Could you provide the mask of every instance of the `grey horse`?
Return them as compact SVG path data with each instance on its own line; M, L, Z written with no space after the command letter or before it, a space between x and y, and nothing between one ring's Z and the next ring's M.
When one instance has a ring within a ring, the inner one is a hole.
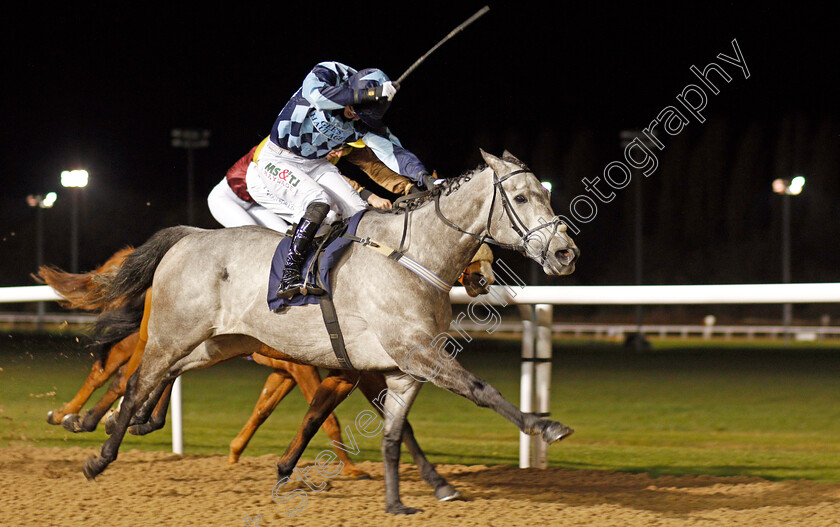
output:
M297 306L276 314L266 307L269 266L281 235L264 228L251 227L211 230L180 227L155 244L152 238L130 256L104 292L114 298L139 296L153 286L153 294L146 297L147 314L140 335L146 346L138 370L130 380L121 408L100 453L85 460L82 472L91 480L117 458L118 448L133 417L177 374L257 351L262 342L277 352L275 358L308 364L332 370L340 369L318 305ZM433 371L432 383L499 413L524 432L552 443L573 433L571 427L524 413L500 395L499 391L461 366L455 358L442 353L439 336L446 333L453 315L448 293L434 288L417 274L361 244L351 244L332 272L333 299L349 356L355 369L383 372L388 390L382 401L385 418L382 441L386 512L400 514L418 512L400 501L398 468L401 437L407 414L423 383L418 377ZM366 214L359 223L356 236L373 239L386 246L404 248L405 254L423 265L444 283L453 284L483 241L515 249L539 262L547 275L572 274L580 252L550 208L549 195L529 168L506 151L501 158L480 152L487 165L445 182L432 200L414 209L409 222L400 214Z

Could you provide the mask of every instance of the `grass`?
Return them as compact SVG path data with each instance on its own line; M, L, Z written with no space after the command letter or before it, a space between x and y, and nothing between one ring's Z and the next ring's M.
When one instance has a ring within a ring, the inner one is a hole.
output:
M564 468L644 472L654 475L708 474L713 475L754 475L774 480L793 479L840 482L840 349L798 343L783 349L768 343L757 345L655 342L653 350L639 353L626 351L618 344L588 341L555 342L551 399L552 416L577 429L572 437L549 448L549 465ZM11 334L0 343L0 446L19 445L99 447L106 436L102 430L87 434L73 434L45 423L46 412L69 399L77 391L93 360L80 352L73 338ZM500 416L429 384L422 390L409 416L418 438L432 462L470 464L518 464L518 431ZM249 415L269 370L251 362L238 359L206 370L188 373L183 378L185 451L191 454L226 454L227 446ZM519 363L516 343L498 339L467 343L459 358L466 367L493 384L514 404L519 400ZM280 454L293 436L307 406L298 390L291 393L257 433L244 455ZM143 438L127 437L124 449L169 450L170 428ZM343 426L351 426L356 414L370 405L356 392L336 412ZM380 461L379 440L354 434L362 450L356 459ZM330 446L325 434L318 434L303 457L310 459Z

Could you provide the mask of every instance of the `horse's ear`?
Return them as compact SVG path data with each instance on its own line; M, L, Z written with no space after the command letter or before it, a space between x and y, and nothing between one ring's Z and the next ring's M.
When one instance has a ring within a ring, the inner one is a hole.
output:
M516 164L522 164L522 162L512 154L508 151L506 149L503 153L502 158L505 161L512 162Z
M485 161L497 174L505 172L505 166L503 160L484 151L485 150L480 150L482 156Z

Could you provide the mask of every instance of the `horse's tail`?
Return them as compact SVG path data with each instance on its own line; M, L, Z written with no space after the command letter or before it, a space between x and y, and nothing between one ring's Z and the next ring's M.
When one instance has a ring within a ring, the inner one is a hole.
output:
M86 273L78 274L66 272L55 266L41 266L36 274L31 275L37 282L48 285L61 295L63 300L59 302L62 307L90 311L104 311L117 305L106 305L102 302L103 290L103 285L116 274L126 257L134 251L133 247L129 246L122 249L110 257L105 263L95 270Z
M165 254L179 241L188 235L202 230L194 227L182 226L176 226L160 230L139 247L126 257L123 263L112 277L102 281L102 301L106 306L123 301L127 302L143 295L151 285L157 267Z
M128 255L113 275L107 276L99 275L97 287L101 288L101 304L110 307L98 316L91 333L91 347L97 349L100 360L105 360L110 349L117 343L140 329L145 305L146 292L151 287L155 271L166 253L179 241L188 235L202 229L185 226L177 226L164 229L156 233L143 244Z
M91 331L91 339L87 346L103 366L106 362L111 349L118 343L139 330L144 312L146 293L129 298L118 306L102 312L97 318Z

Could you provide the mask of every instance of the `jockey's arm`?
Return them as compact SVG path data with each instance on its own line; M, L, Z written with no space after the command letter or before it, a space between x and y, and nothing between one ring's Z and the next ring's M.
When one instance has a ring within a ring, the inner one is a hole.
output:
M398 139L388 131L386 136L370 132L364 135L362 139L379 161L391 171L409 179L414 183L422 185L427 178L431 177L429 172L418 158L413 153L402 147Z
M378 208L388 210L392 208L392 205L390 201L384 198L378 196L369 190L362 187L359 183L352 179L344 176L345 180L358 192L363 200L372 206Z
M407 194L414 184L410 179L395 172L389 168L381 161L376 156L368 147L362 148L353 148L349 153L344 156L347 160L358 167L380 186L391 193L398 194Z
M314 67L304 80L302 87L302 95L315 107L320 110L336 110L352 105L356 105L376 101L381 95L381 90L377 93L370 93L370 90L355 90L344 84L344 77L354 74L356 70L337 62L322 62Z

